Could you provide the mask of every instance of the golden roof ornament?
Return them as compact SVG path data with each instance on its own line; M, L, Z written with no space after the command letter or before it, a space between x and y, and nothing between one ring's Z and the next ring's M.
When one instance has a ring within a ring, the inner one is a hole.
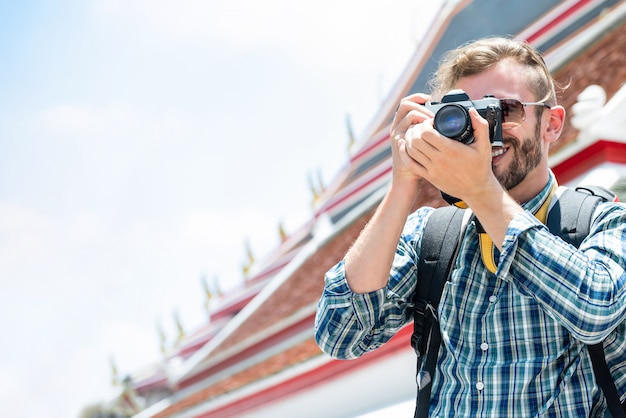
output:
M112 385L115 386L119 386L120 381L119 383L118 371L117 367L113 358L113 356L110 356L110 364L112 376Z
M160 350L163 353L167 352L166 351L166 336L163 330L163 328L159 320L156 324L157 328L158 336L159 334Z
M213 297L213 294L209 286L206 275L202 275L201 279L201 283L204 291L205 296L205 300L204 304L205 310L206 310L208 314L210 310L210 304Z
M173 316L178 333L177 338L177 342L179 342L184 338L185 334L185 333L178 311L175 311Z
M219 284L219 277L215 274L211 282L209 282L206 275L202 275L201 279L201 283L204 291L205 297L204 307L208 314L210 314L210 310L211 300L215 297L219 298L222 294Z
M310 174L308 177L309 186L313 195L313 199L312 204L315 205L319 200L319 199L324 192L325 188L322 178L320 169L317 170L317 175L315 180L317 184L314 184L314 181Z
M351 116L348 112L346 115L346 125L348 137L348 150L350 151L356 142L351 119Z
M253 254L248 240L246 240L245 243L245 247L247 259L247 262L242 266L242 270L244 275L244 279L248 279L247 278L252 267L255 261L254 256Z
M286 232L282 223L281 221L279 224L279 234L281 243L283 243L288 240L288 236Z

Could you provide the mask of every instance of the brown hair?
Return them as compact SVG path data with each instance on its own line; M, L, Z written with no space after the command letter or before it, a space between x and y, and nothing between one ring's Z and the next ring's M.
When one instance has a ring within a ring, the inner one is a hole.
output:
M556 105L556 93L555 82L541 55L527 43L519 40L499 37L490 37L468 43L445 54L436 73L430 82L432 94L438 100L446 93L454 88L458 81L462 78L478 74L488 69L503 60L510 59L527 67L527 80L530 91L534 93L537 101L545 102L551 105Z

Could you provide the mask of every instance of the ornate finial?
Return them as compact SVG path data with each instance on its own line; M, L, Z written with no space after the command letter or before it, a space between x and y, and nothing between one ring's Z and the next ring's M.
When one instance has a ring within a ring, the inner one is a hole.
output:
M112 385L114 386L118 386L120 382L119 383L118 371L117 367L113 358L113 356L110 356L110 364L112 375Z
M173 317L174 315L174 319L177 330L178 331L177 342L179 342L184 338L185 334L180 317L178 311L175 311Z
M351 116L348 112L346 115L346 125L348 137L348 150L352 150L351 149L356 142L356 141L353 130L351 119Z
M316 187L313 182L311 175L308 176L308 181L309 187L313 196L312 203L315 204L319 199L321 192L316 189Z
M317 174L317 184L315 184L311 176L309 174L309 185L313 195L313 206L318 202L320 197L324 193L325 189L321 175L321 170L318 169Z
M279 224L279 232L281 243L284 243L288 238L288 236L286 232L282 223L281 221Z
M202 275L201 280L202 285L205 295L205 299L204 306L207 313L210 313L210 304L212 297L213 299L213 294L211 290L207 281L206 275Z
M159 335L160 349L161 352L164 353L166 352L166 336L163 330L163 328L160 321L157 321L156 325L158 334Z
M223 296L223 293L220 284L219 276L217 274L213 276L212 287L216 296L219 298L219 297Z
M317 174L317 178L318 184L322 193L325 192L326 188L323 181L321 169L318 169Z
M248 240L246 240L245 243L245 247L247 259L246 265L245 263L242 268L244 276L246 279L255 261L254 256L251 249L250 244Z
M210 284L208 281L206 275L202 275L201 280L202 284L205 295L205 301L204 305L206 310L209 315L210 313L210 307L211 301L215 296L219 297L223 295L222 294L219 283L219 278L216 274Z

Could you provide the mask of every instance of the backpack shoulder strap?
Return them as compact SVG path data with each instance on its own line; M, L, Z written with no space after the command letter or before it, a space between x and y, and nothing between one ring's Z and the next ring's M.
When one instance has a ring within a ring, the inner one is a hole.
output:
M557 191L556 199L553 199L547 218L547 226L551 233L560 237L565 241L577 247L578 248L584 239L588 236L593 215L594 212L599 203L614 200L615 196L612 192L599 186L585 186L574 189L560 187Z
M428 334L428 330L423 328L427 325L425 319L436 313L445 281L448 275L453 253L458 244L462 227L464 210L453 206L449 206L437 209L430 215L422 235L420 254L418 266L418 278L413 298L414 306L414 331L411 342L419 357L426 352L426 342L423 336Z
M594 211L600 202L613 201L617 200L615 194L607 189L597 186L585 186L574 189L563 188L554 201L548 215L547 226L551 232L578 248L589 232ZM613 418L626 418L626 400L623 405L620 401L620 397L606 362L603 343L587 345L590 356L596 380L602 390Z
M437 323L437 310L440 298L459 244L464 222L464 215L467 211L454 206L450 206L435 210L428 220L423 232L418 267L418 278L413 299L414 305L414 331L411 339L411 343L417 354L417 369L419 373L421 364L425 361L422 373L422 378L418 383L418 390L415 417L427 417L428 415L433 376L435 371L441 336L439 327Z

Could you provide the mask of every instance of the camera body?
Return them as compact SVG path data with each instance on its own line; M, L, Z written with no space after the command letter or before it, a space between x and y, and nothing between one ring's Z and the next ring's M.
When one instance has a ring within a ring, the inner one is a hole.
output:
M469 109L475 108L482 117L486 119L489 125L489 136L492 146L503 146L502 137L502 111L499 100L493 96L485 96L479 100L472 101L469 97L463 90L458 89L451 91L444 96L440 102L428 102L424 105L435 114L434 123L435 129L443 135L454 140L467 144L471 144L474 140L473 130L469 113Z

